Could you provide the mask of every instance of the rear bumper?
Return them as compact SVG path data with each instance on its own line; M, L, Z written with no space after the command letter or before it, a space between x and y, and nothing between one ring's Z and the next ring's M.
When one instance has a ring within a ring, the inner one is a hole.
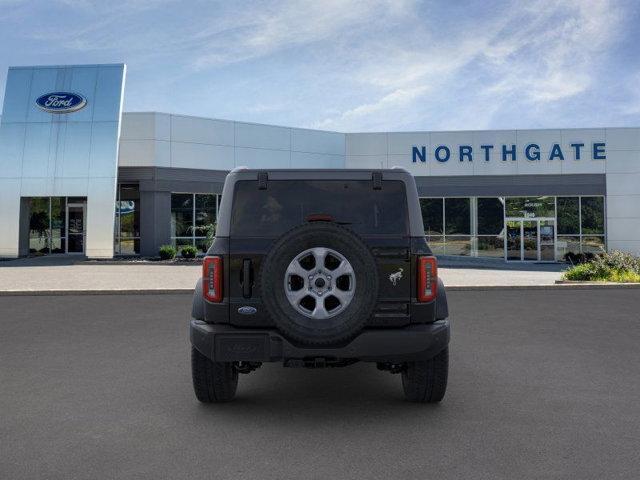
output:
M202 354L214 361L223 362L239 361L262 362L275 362L296 359L333 359L338 360L355 359L363 361L399 363L408 361L425 360L433 357L448 345L450 337L450 326L448 320L442 320L429 324L412 325L407 327L395 329L369 329L365 330L345 346L328 348L302 347L292 344L275 330L238 328L227 325L206 323L200 320L191 319L190 336L192 345Z

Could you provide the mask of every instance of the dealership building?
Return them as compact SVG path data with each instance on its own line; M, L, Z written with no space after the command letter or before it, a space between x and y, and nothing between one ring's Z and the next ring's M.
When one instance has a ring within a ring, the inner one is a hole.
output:
M640 128L553 129L434 132L427 131L360 133L333 132L152 112L122 112L126 67L122 64L103 65L12 67L8 71L0 129L0 258L45 254L83 254L91 258L107 258L117 255L156 255L161 244L194 245L204 252L208 226L215 224L225 175L234 168L363 169L405 168L415 177L421 201L426 235L435 254L501 259L509 261L559 261L568 252L597 252L616 249L640 254Z

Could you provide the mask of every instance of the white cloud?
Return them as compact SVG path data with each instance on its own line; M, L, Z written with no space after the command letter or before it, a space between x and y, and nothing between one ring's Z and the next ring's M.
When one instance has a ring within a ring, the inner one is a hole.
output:
M340 36L349 36L349 30L366 27L380 18L381 14L392 17L402 15L407 7L405 2L390 0L325 0L321 1L309 0L301 1L290 0L270 3L260 10L236 11L219 25L215 24L212 28L206 28L196 34L194 38L202 44L200 50L206 52L197 55L193 64L199 68L224 65L261 57L281 50L322 41L332 43Z
M597 67L621 32L625 14L619 0L533 0L525 3L514 0L489 0L484 9L470 3L469 12L456 4L439 4L435 1L399 0L288 0L241 2L181 2L169 0L132 1L58 0L74 7L69 27L44 23L16 34L41 44L42 53L64 53L66 58L120 58L130 63L132 83L134 69L158 80L137 90L152 99L154 90L190 83L204 97L201 104L188 107L201 116L220 110L220 102L227 102L222 110L249 116L248 120L286 123L288 118L297 118L297 124L340 130L381 130L406 128L488 128L507 111L531 111L588 94L601 74ZM225 81L237 96L216 96L217 104L207 100L226 88ZM23 1L20 8L38 10L38 5ZM213 87L209 82L227 76Z
M456 103L453 86L470 83L475 90L475 103L479 112L498 112L500 103L507 102L536 105L566 99L585 92L591 87L595 58L611 44L616 35L616 27L622 17L620 9L611 0L574 0L566 1L538 0L521 9L519 2L501 10L501 14L494 19L480 21L473 19L456 27L462 33L435 44L424 42L409 50L400 42L393 46L388 46L381 56L382 62L373 59L356 73L357 80L370 87L375 98L317 123L328 128L352 130L371 124L372 105L377 106L374 113L387 112L377 123L382 126L389 115L399 115L407 103L402 95L393 95L401 90L420 92L411 99L421 98L422 105L439 104L442 97L449 97L451 107ZM456 109L452 107L450 115L446 120L447 124L455 124ZM474 125L481 128L490 126L491 118L481 114L486 124ZM467 113L460 118L465 122L458 128L469 128ZM417 31L416 34L429 38L429 32ZM477 81L469 80L467 76L477 76ZM492 98L491 105L487 105L486 97ZM428 29L438 29L437 25L431 24ZM464 104L465 113L470 107Z

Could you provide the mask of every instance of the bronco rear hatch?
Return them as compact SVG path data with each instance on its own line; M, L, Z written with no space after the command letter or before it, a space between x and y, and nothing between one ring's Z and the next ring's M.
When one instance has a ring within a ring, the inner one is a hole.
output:
M275 241L294 227L311 222L333 222L349 229L361 237L374 255L377 264L379 281L378 303L370 325L391 326L408 323L411 297L415 289L411 277L410 241L406 186L402 180L385 180L375 172L368 180L321 179L271 180L265 174L258 174L257 180L240 180L235 183L230 225L229 287L230 319L232 324L250 326L270 325L270 321L260 306L261 298L258 280L263 259Z

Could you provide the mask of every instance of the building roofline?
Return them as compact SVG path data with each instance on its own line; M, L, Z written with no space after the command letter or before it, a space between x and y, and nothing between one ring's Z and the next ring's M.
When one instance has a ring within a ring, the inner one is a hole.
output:
M567 131L590 130L607 130L636 129L640 128L640 126L609 126L569 127L522 128L506 129L472 129L450 130L411 130L401 131L397 130L387 131L340 131L291 126L229 119L196 115L190 115L157 111L124 111L123 114L128 114L163 115L188 118L238 123L252 125L264 126L329 133L348 135L387 134L412 134L435 133L476 133L499 132L538 131L552 131L563 130Z

